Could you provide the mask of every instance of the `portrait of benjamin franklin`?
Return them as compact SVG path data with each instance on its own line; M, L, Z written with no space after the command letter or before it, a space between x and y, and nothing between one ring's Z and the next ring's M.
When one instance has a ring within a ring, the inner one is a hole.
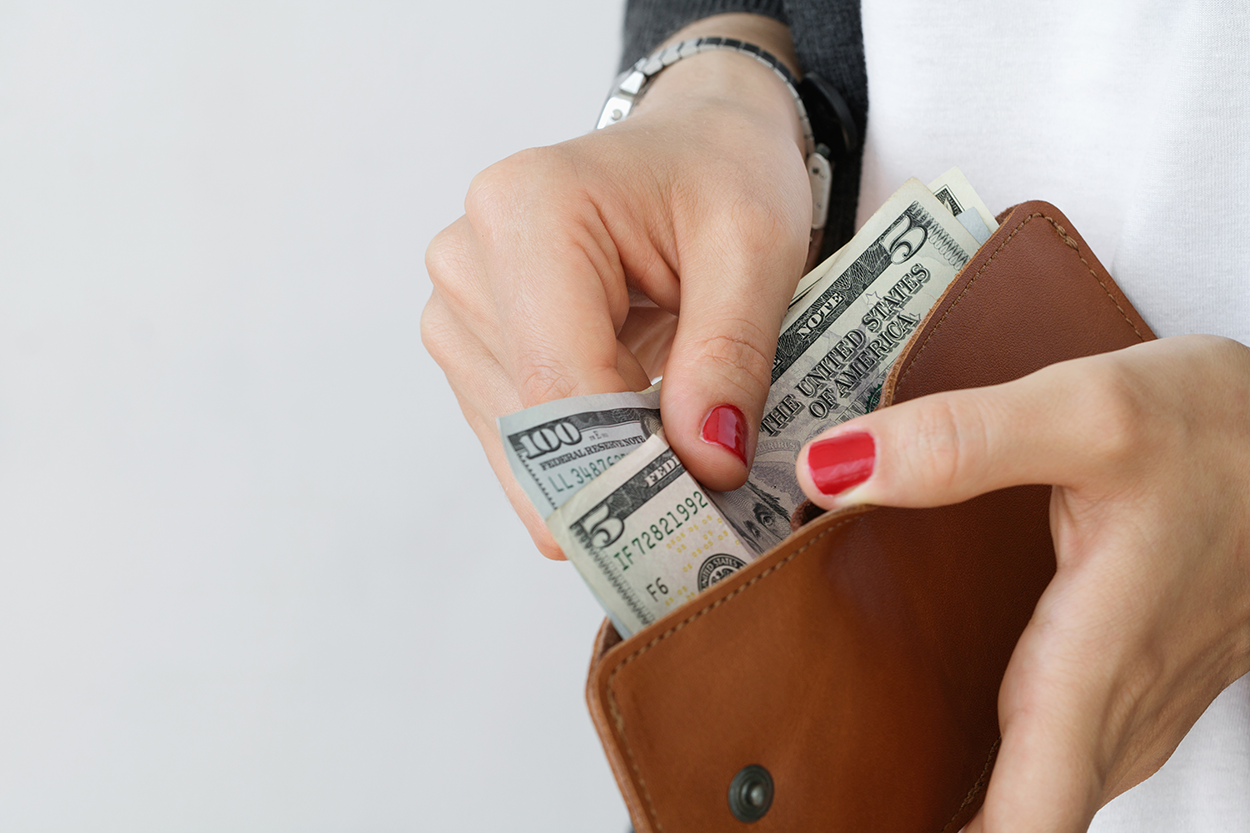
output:
M762 553L787 537L790 532L789 514L779 498L749 480L746 485L732 492L718 494L716 500L744 544L756 551Z

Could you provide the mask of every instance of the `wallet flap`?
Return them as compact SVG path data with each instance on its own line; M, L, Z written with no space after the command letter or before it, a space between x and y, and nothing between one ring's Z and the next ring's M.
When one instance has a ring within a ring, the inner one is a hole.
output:
M758 831L829 830L956 831L978 808L998 744L997 689L1014 645L1055 568L1048 523L1049 486L1003 489L954 506L929 509L858 508L820 516L764 556L624 642L606 624L596 643L587 689L591 713L638 832L706 831L740 825L729 806L730 783L748 765L763 767L772 781L771 806L751 828ZM1007 382L1057 361L1126 347L1154 336L1061 213L1045 202L1018 205L939 300L896 364L882 396L883 405L938 391Z
M1010 381L1060 361L1107 352L1156 337L1067 219L1054 205L1041 201L1021 203L1004 216L997 232L982 246L935 305L896 362L882 392L882 406L939 391L983 386ZM942 350L933 345L943 342L959 342Z

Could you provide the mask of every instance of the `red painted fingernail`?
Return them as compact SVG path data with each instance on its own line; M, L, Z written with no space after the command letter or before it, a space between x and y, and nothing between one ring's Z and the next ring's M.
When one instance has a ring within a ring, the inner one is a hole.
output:
M742 412L734 405L719 405L711 410L704 422L700 437L706 442L721 446L731 452L746 465L746 423Z
M816 487L825 495L836 495L864 482L871 476L875 463L875 444L872 436L866 433L850 433L813 443L809 448L807 460L810 475Z

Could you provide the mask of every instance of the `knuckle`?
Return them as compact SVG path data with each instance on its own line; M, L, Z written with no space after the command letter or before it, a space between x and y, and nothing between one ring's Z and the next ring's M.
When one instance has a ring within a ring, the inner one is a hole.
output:
M484 221L488 223L495 217L506 211L508 202L515 192L511 174L507 169L504 162L498 162L479 173L472 179L465 198L464 205L466 216L475 224Z
M520 358L517 375L519 392L523 405L527 407L575 395L578 388L577 380L549 358L530 354Z
M419 322L421 339L424 347L438 365L445 368L450 360L455 337L449 314L441 302L436 297L431 299L423 310Z
M516 212L524 206L542 201L540 195L549 191L558 180L559 164L551 148L533 148L518 152L490 166L475 176L471 183L465 199L466 214L475 226L487 227L516 217Z
M911 441L915 445L914 452L904 453L905 460L921 466L923 470L915 472L918 482L926 482L943 491L952 490L958 483L967 482L978 462L983 459L987 442L985 421L979 409L971 404L966 397L940 396L917 400L918 413L914 423Z
M464 320L472 320L480 315L489 295L485 263L479 260L471 240L472 232L461 222L457 222L437 234L427 248L425 255L425 265L436 294L449 309L460 311Z
M457 226L453 225L442 230L432 239L426 250L424 260L427 272L433 284L440 288L448 288L456 282L455 278L463 272L466 246L462 238L463 234Z
M1166 438L1150 436L1150 422L1140 395L1140 389L1131 375L1123 373L1118 362L1104 362L1080 368L1072 382L1078 386L1085 405L1083 409L1094 456L1113 464L1126 464L1140 456L1144 449Z
M750 400L763 399L769 387L773 357L772 352L761 347L769 341L759 326L746 319L733 319L718 322L721 328L718 332L698 338L693 345L693 353L698 358L701 372L711 371L739 388Z

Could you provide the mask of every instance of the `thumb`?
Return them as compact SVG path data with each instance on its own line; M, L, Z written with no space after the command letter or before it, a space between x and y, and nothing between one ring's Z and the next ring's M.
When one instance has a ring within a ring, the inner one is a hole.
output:
M925 507L952 504L998 489L1027 483L1081 487L1100 471L1100 463L1118 451L1128 417L1108 390L1115 389L1108 362L1097 356L1049 366L1018 380L995 386L934 394L891 406L845 423L821 434L800 452L795 472L806 495L826 510L864 503L905 507Z
M663 379L661 407L668 440L695 479L716 490L735 489L745 482L771 381L771 372L781 321L801 271L808 242L801 233L780 235L776 221L753 225L734 223L740 235L704 236L698 251L682 253L680 315ZM775 239L761 241L758 228L770 229Z
M1085 771L1082 761L1054 739L1063 737L1062 726L1020 727L1005 735L987 791L985 802L975 817L964 829L964 833L1086 833L1100 802L1097 775Z
M1037 725L1016 725L1005 730L1001 747L988 787L984 804L975 817L964 829L964 833L1085 833L1099 807L1101 793L1097 774L1089 771L1084 759L1066 741L1065 726L1043 720L1031 722Z
M1086 675L1090 650L1077 643L1085 638L1056 624L1045 613L1035 616L1018 643L999 692L999 711L1002 740L981 811L966 828L967 833L1084 833L1105 798L1105 752L1116 745L1104 719L1115 711L1107 674L1075 686L1072 681ZM1055 587L1047 591L1052 598L1067 595L1070 591Z

